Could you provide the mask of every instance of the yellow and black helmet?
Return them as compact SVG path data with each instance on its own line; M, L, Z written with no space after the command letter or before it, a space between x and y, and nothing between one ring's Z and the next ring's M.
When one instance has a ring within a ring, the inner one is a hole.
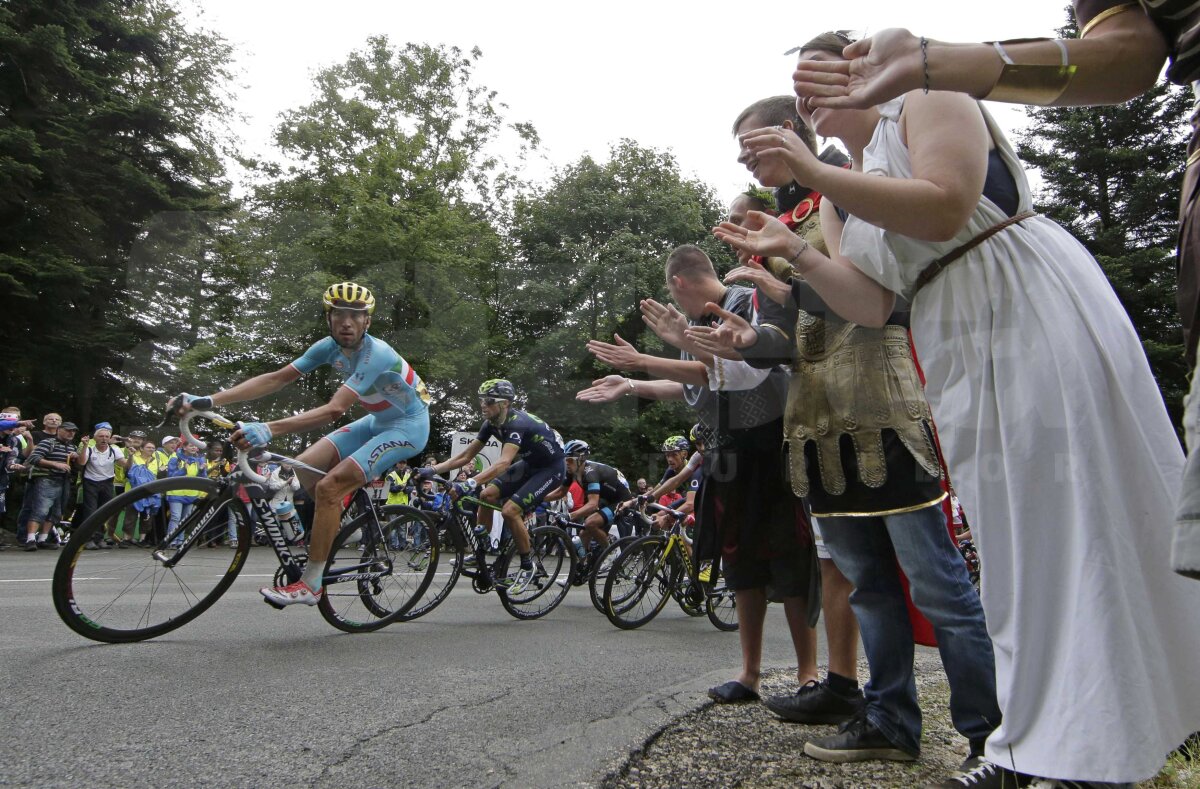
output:
M365 310L369 316L374 313L375 307L375 298L369 289L352 282L343 282L329 286L324 293L322 299L324 310L327 313L335 307L347 309Z

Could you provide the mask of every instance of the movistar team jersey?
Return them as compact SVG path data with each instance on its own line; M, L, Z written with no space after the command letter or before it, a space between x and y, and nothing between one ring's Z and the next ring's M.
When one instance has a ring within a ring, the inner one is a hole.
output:
M627 500L631 497L627 481L619 470L605 464L592 461L588 461L583 473L582 484L586 495L598 494L600 499L601 503L611 505Z
M349 356L345 355L336 341L330 336L315 343L300 357L290 364L302 374L307 374L323 365L330 364L342 378L345 385L355 392L362 406L378 419L385 420L416 415L427 411L430 397L422 381L413 368L392 348L384 342L366 333L358 350Z
M498 428L485 420L476 439L485 445L490 438L495 437L501 445L514 444L519 447L518 459L525 461L527 466L541 468L563 462L564 454L551 427L545 422L536 416L517 409L510 409L506 421Z

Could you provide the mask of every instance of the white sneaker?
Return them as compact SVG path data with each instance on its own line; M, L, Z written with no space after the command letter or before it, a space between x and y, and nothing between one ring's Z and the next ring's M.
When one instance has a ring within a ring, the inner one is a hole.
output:
M318 604L323 594L323 589L314 593L311 589L302 579L291 584L280 587L264 587L259 590L267 602L281 608L288 605L299 604L313 606Z

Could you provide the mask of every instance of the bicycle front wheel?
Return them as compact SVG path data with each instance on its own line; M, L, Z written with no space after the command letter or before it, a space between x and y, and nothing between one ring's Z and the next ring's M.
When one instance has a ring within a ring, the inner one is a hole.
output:
M616 626L622 629L635 629L651 621L665 606L674 582L674 566L664 554L666 538L656 535L639 539L625 549L621 557L613 564L605 584L604 600L606 617Z
M368 632L388 625L413 607L429 585L437 566L437 543L428 541L425 546L413 547L404 541L424 528L428 535L428 522L417 510L408 510L381 526L372 512L344 524L336 537L325 565L323 584L324 590L318 608L331 625L347 632ZM432 554L430 560L425 561L426 553Z
M620 557L626 548L638 538L631 536L612 540L597 559L593 570L588 579L589 594L592 604L600 614L605 612L604 593L604 586L613 565Z
M439 525L430 524L427 534L437 542L436 551L435 572L427 588L412 608L396 617L395 621L409 621L420 617L430 612L446 599L454 587L461 573L465 552L466 541L460 531L459 523L453 518L446 518ZM426 514L427 520L431 520Z
M87 638L108 643L123 643L149 639L174 630L202 614L229 588L244 564L248 553L250 528L243 504L234 497L232 489L219 481L198 477L177 477L149 482L111 499L86 519L75 531L58 560L52 584L52 597L58 614L71 629ZM126 515L125 537L132 542L133 520L143 523L147 532L139 543L109 550L92 549L104 538L104 524L124 511ZM204 494L174 525L170 522L163 499L181 491L198 491ZM226 534L232 521L239 546L232 552L204 547Z
M737 617L735 592L727 587L721 582L707 594L705 606L707 615L711 622L717 629L728 632L737 631L739 626Z
M545 526L529 530L531 557L535 568L534 580L519 593L510 593L505 585L497 584L497 589L502 605L514 617L525 620L539 618L546 615L560 604L565 597L571 585L576 557L565 531L557 527ZM507 573L516 571L519 561L514 540L509 545L496 563L496 578L504 578Z

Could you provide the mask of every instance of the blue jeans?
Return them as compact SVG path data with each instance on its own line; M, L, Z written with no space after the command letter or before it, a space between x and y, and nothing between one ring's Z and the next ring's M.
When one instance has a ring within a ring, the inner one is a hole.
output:
M168 504L170 516L168 526L168 534L173 533L183 519L189 515L194 504L194 501L173 500L168 499ZM172 547L177 547L181 545L185 534L181 533L175 537L171 543Z
M35 522L39 525L47 520L56 522L61 518L62 509L61 504L64 488L69 487L69 479L64 476L41 476L33 478L31 486L27 488L27 496L32 492L31 507L29 520Z
M834 563L855 587L849 601L858 620L871 677L864 689L868 718L894 745L915 753L919 751L921 717L913 671L914 645L910 618L896 565L897 561L909 580L912 601L933 626L951 691L950 708L954 727L979 748L1000 722L1001 715L996 697L994 657L979 596L973 588L963 559L950 538L941 506L933 505L913 512L884 516L819 518L820 528Z

